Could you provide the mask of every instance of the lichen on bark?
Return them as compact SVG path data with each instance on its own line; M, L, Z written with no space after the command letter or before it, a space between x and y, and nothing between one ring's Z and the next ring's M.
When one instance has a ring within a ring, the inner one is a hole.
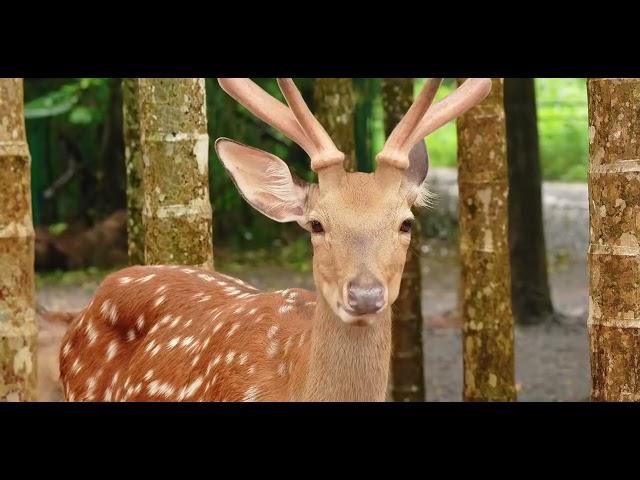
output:
M134 265L144 265L144 230L142 213L144 202L143 175L143 165L140 141L140 125L138 95L138 78L125 78L122 82L123 114L123 132L125 151L125 160L127 179L127 209L128 213L127 226L129 264Z
M511 307L511 292L508 238L508 176L506 152L505 118L503 104L503 79L493 78L491 92L485 101L457 119L459 174L459 199L461 282L461 312L463 327L463 365L464 373L463 400L468 401L516 401L514 349L514 324Z
M402 277L399 295L393 307L392 328L391 383L391 395L394 401L425 401L425 396L423 343L422 339L423 323L421 303L421 274L419 253L421 234L419 220L419 215L414 215L416 219ZM384 126L387 137L413 103L413 78L385 78L382 82L382 96L384 112Z
M37 331L34 308L34 230L32 225L30 171L31 160L26 139L23 102L23 79L5 78L0 80L0 401L35 401L37 393L37 368L36 361Z
M155 79L139 79L139 108L143 162L144 204L143 212L145 235L145 264L178 264L193 265L213 269L212 223L212 210L209 197L208 164L208 143L205 90L204 79L159 78Z
M592 383L592 401L640 401L640 79L588 79L589 148L590 152L589 183L590 243L588 252L590 272L589 297L589 328Z
M356 104L352 78L316 78L314 85L314 101L316 113L316 117L329 134L338 149L345 154L344 168L348 171L357 171L355 152L354 123L354 115Z

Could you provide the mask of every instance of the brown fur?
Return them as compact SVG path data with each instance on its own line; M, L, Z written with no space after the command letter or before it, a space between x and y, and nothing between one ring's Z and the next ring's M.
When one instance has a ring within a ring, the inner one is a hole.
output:
M302 368L309 349L311 322L315 305L314 296L305 290L294 289L266 294L225 275L186 267L131 267L111 275L104 281L90 305L74 320L63 340L60 358L60 371L66 398L73 401L123 400L128 401L240 401L251 395L251 387L257 387L255 399L277 401L288 399L294 390L292 379L302 377L295 370ZM111 309L100 310L105 301L116 309L115 323L111 323ZM107 359L110 342L116 342L117 350L111 359ZM153 303L163 294L166 300L156 308ZM146 349L150 345L160 345L159 352L152 356L153 349ZM142 329L136 323L140 315L145 315ZM283 315L276 313L282 306L291 311ZM170 349L170 342L178 336L180 342ZM182 340L193 336L193 343L186 345ZM95 338L91 344L89 334L95 328ZM150 274L155 276L144 283L138 283ZM120 284L122 278L132 278L130 283ZM275 326L279 328L269 339L269 332ZM173 391L153 386L168 385ZM167 287L162 293L156 293L161 286ZM153 371L150 377L144 378L148 371ZM237 329L227 338L232 328ZM214 365L219 354L222 358Z

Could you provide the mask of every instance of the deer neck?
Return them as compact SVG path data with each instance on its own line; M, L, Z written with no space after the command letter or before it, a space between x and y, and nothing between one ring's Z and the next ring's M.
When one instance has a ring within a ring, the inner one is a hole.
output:
M308 370L302 394L303 401L384 401L386 396L391 346L391 316L389 308L380 314L373 325L365 327L349 326L338 317L319 294L317 302L310 342L310 352L307 366Z

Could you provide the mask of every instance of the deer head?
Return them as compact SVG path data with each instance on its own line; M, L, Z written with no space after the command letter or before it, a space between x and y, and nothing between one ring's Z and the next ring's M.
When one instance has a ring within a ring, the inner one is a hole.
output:
M318 184L310 184L294 176L283 161L272 154L223 138L217 140L215 146L218 155L245 199L255 208L268 217L280 222L296 222L310 232L314 252L313 269L318 296L344 323L356 325L372 325L379 313L388 308L397 299L413 221L411 206L423 204L428 163L424 137L479 103L488 95L491 85L490 79L469 79L448 97L431 105L442 79L429 79L407 113L391 134L377 158L377 170L373 173L348 173L343 169L344 154L337 149L330 137L311 112L291 79L279 79L278 83L289 107L275 99L250 80L226 78L218 80L222 88L257 117L279 130L309 154L311 167L318 174Z

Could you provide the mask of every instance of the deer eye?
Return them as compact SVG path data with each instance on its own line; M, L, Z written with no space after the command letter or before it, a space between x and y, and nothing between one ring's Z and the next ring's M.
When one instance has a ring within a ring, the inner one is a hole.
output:
M310 225L312 233L317 234L323 233L324 231L323 225L318 221L316 220L310 220Z
M402 222L402 223L400 227L400 231L404 233L410 233L413 225L413 219L407 219Z

